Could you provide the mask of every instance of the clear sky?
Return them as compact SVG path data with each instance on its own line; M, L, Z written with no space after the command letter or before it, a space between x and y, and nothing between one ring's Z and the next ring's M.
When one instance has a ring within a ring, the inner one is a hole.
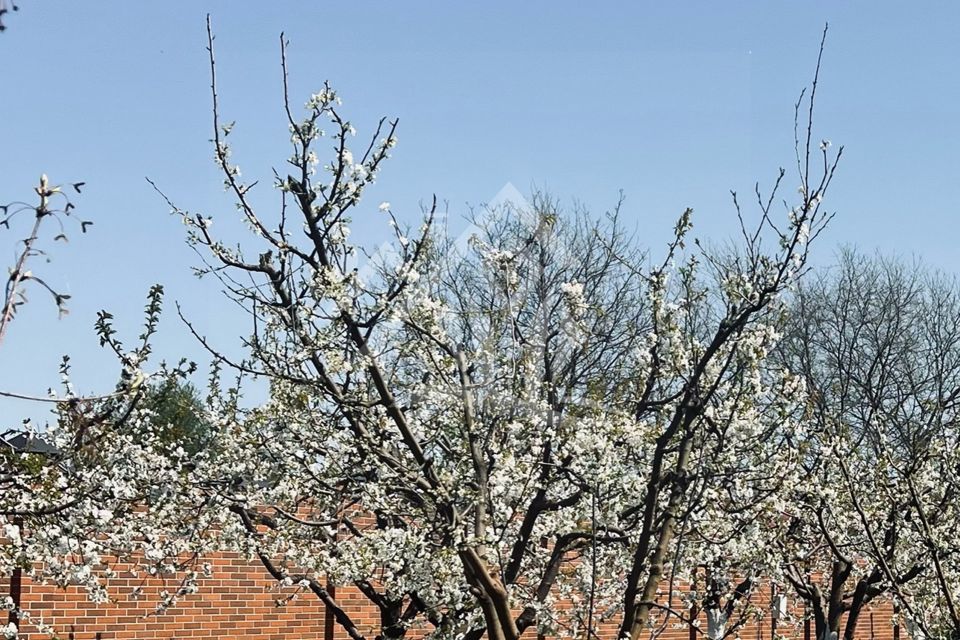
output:
M823 24L830 21L815 134L847 147L829 203L839 214L822 241L820 261L842 244L923 258L935 267L958 273L957 241L960 132L960 4L953 2L475 2L278 2L21 0L0 38L0 203L28 196L41 171L61 182L85 180L88 188L77 201L82 215L96 222L90 233L54 248L53 263L34 268L72 296L70 317L58 322L52 303L36 294L0 349L0 389L39 393L55 382L60 353L73 354L80 391L100 391L113 379L91 329L98 308L114 312L120 333L135 337L146 290L154 281L166 284L168 309L157 351L167 357L202 357L171 310L178 299L204 332L228 342L246 326L216 298L216 285L190 277L194 256L183 244L182 227L143 178L149 175L181 206L213 216L221 229L233 210L212 164L204 15L213 14L223 118L238 121L231 139L245 178L262 177L261 206L271 205L270 172L288 156L279 67L279 33L288 34L293 101L299 104L329 79L344 97L344 109L363 135L381 115L400 117L399 146L367 201L368 217L357 215L358 226L378 224L377 203L388 199L400 217L414 221L421 202L436 194L455 216L490 199L508 182L527 193L536 186L602 213L625 191L625 216L656 248L680 211L693 206L697 235L724 239L733 220L728 190L750 193L755 180L769 184L779 166L791 167L793 102L812 74ZM12 259L15 234L0 230L4 260ZM4 424L15 422L21 406L0 403Z

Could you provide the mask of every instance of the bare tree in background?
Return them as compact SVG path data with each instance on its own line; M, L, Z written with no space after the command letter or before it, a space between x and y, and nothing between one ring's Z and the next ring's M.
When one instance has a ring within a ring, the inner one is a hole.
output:
M960 403L960 295L955 281L900 262L844 252L835 271L800 289L792 314L793 330L787 342L791 366L804 373L810 393L806 478L796 486L796 511L787 534L787 577L799 595L812 608L819 638L836 637L841 631L850 640L864 609L882 594L895 596L914 634L955 639L957 631L956 590L960 580L960 539L957 534L957 438Z

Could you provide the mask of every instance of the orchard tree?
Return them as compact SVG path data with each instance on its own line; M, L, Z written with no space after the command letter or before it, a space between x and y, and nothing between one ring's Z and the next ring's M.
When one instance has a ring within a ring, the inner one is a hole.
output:
M197 576L190 565L177 559L193 556L192 541L180 536L157 537L152 521L166 510L169 521L184 521L188 515L169 516L175 509L166 499L183 491L172 491L191 455L180 446L168 446L173 428L163 410L170 407L162 390L182 390L180 381L193 369L189 362L170 367L161 364L150 374L145 373L151 351L150 343L159 322L162 288L154 287L149 294L144 331L133 348L125 348L115 335L110 314L102 311L95 326L102 345L114 353L120 366L114 390L98 396L78 395L71 380L69 357L64 357L60 368L61 388L42 395L0 390L1 397L48 405L54 422L40 426L31 421L0 431L0 539L0 574L16 585L26 576L37 582L82 586L94 601L107 599L106 584L115 574L110 563L125 557L149 575L185 572L181 589L190 590ZM15 202L2 206L1 226L18 233L26 227L25 239L19 241L4 293L0 330L1 340L25 303L29 289L50 294L62 315L69 297L33 271L37 259L46 256L45 240L66 241L67 223L76 218L74 206L65 193L43 176L35 189L36 203ZM15 638L22 620L54 632L12 598L4 598L2 609L9 614L1 633ZM79 220L80 230L85 233L91 222ZM79 192L84 183L75 183L71 190Z
M477 219L466 243L456 243L438 224L435 200L413 231L398 223L389 204L367 205L362 199L396 142L396 121L381 120L367 141L354 146L355 127L342 115L339 97L329 85L307 100L305 116L297 117L284 90L291 143L290 170L275 173L280 202L275 213L258 212L226 142L233 126L219 119L212 33L209 37L216 161L243 220L253 233L256 248L229 246L212 233L213 216L173 207L206 262L203 272L218 278L230 298L247 310L253 326L243 356L235 357L188 324L222 370L268 381L268 399L254 408L241 407L241 391L213 378L208 413L215 450L197 457L187 473L185 504L194 500L217 526L222 543L248 550L282 583L299 585L319 597L354 640L366 637L327 585L355 585L381 612L380 637L401 638L412 625L429 625L437 636L514 640L528 628L566 635L595 634L599 623L615 624L623 637L641 638L671 616L673 594L660 592L665 579L690 576L722 547L739 553L764 535L751 516L780 508L774 496L793 462L776 444L791 431L801 397L795 376L769 364L783 316L782 297L805 271L809 243L830 219L822 205L839 156L812 140L813 84L805 130L797 139L798 200L779 222L773 208L785 171L767 197L758 196L759 214L751 226L737 205L743 240L734 251L716 251L688 243L692 212L683 213L662 261L645 260L614 214L605 222L566 216L545 196L530 210ZM393 231L392 251L371 255L349 238L353 219L379 216ZM744 557L743 564L715 565L710 602L721 638L725 633L720 576L769 561ZM728 595L735 608L748 587Z
M158 529L155 521L188 522L191 516L181 511L181 482L193 456L181 447L169 445L170 426L145 399L150 384L169 385L193 371L187 362L171 368L161 363L148 377L145 371L160 309L160 288L153 288L148 302L145 329L137 344L128 350L115 336L107 313L102 313L97 327L103 344L115 352L122 363L114 391L98 396L80 396L73 390L67 358L61 368L62 390L36 399L51 404L55 421L41 428L28 421L17 433L8 432L0 450L0 524L6 543L0 546L0 575L25 576L36 582L52 582L62 587L78 584L97 603L108 600L107 583L118 574L111 568L114 562L127 562L147 575L183 576L179 589L186 593L193 589L198 574L193 565L198 553L212 550L172 528ZM31 615L15 602L6 602L12 626ZM25 446L15 447L7 442L14 434Z

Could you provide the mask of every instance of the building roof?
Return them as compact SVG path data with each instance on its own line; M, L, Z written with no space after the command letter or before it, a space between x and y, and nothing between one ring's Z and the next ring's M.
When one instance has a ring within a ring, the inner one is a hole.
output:
M0 435L0 445L7 446L18 452L49 455L58 453L58 449L53 445L34 434L20 432L12 434L7 433Z

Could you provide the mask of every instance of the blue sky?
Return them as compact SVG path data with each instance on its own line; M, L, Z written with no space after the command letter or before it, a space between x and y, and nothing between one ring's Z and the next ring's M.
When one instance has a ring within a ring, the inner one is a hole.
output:
M960 272L956 251L960 79L960 5L947 2L664 2L392 3L23 0L0 38L0 202L27 197L41 171L61 182L85 180L88 188L77 201L83 216L96 221L90 233L55 249L53 263L34 268L73 296L69 318L58 321L52 304L36 294L0 349L0 388L33 393L56 383L59 355L73 354L80 391L99 391L111 382L110 361L97 347L92 326L98 308L114 312L120 332L135 337L146 291L154 281L166 284L168 309L157 351L167 357L203 357L171 310L178 299L204 332L228 343L246 327L216 296L216 285L190 276L195 257L183 244L182 228L143 178L149 175L180 205L227 221L233 210L211 161L209 96L203 16L213 14L223 117L238 122L231 139L245 178L263 178L258 201L266 212L272 203L269 174L288 154L277 46L281 30L290 41L291 94L298 105L328 79L344 97L344 109L363 135L381 115L400 117L399 145L367 202L370 216L357 215L357 232L378 239L376 206L387 199L401 218L414 221L421 203L436 193L455 217L491 199L508 181L524 192L543 187L567 202L577 199L599 215L624 191L626 217L656 249L681 210L694 207L696 235L722 240L731 230L730 189L751 193L754 181L769 184L779 166L792 166L792 104L812 75L823 22L831 23L820 90L817 135L847 147L829 203L839 214L822 241L818 260L827 263L834 248L844 244L923 258L934 267ZM0 231L5 260L9 263L16 234ZM21 411L20 405L2 404L6 423Z

